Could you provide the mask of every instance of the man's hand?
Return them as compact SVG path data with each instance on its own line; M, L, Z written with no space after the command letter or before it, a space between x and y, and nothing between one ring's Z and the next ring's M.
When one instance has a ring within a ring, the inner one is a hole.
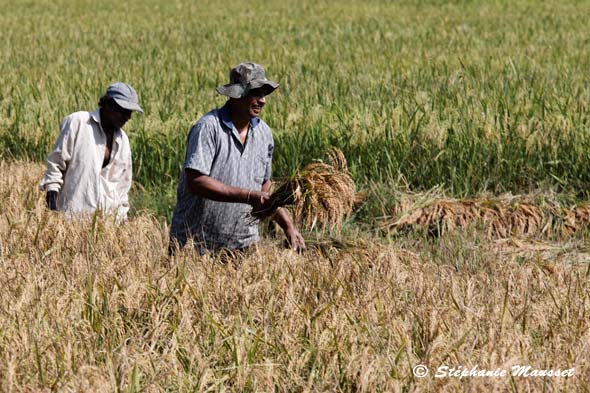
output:
M299 252L305 250L306 246L305 247L305 242L302 236L299 232L294 226L290 226L284 231L286 236L286 240L289 247L294 250Z
M273 218L279 225L283 230L285 234L286 238L286 243L288 247L299 252L306 249L305 242L302 236L293 223L288 214L286 210L282 208L278 208Z
M57 209L57 198L58 192L56 191L47 191L46 196L46 205L49 210L56 211Z
M253 212L261 211L269 208L270 193L262 191L250 191L247 199L247 203L253 207Z

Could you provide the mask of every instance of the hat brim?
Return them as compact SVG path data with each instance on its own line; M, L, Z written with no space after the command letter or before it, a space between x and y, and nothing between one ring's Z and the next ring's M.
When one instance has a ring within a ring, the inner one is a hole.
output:
M128 101L113 97L113 100L121 107L125 109L141 113L143 114L144 112L143 110L138 104L134 103Z
M265 91L265 96L270 94L279 87L279 84L273 81L265 79L254 79L246 86L239 84L227 84L216 88L216 91L220 94L228 97L237 99L245 97L249 91L263 88Z
M245 88L240 84L225 84L227 85L220 86L216 88L216 91L220 94L226 96L230 98L238 99L241 98L244 92Z

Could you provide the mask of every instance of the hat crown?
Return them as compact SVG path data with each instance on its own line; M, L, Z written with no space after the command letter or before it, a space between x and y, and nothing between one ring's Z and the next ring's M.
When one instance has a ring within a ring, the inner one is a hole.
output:
M115 82L108 87L105 95L112 98L116 104L125 109L138 112L143 113L143 109L139 105L139 101L138 96L136 92L129 84L121 82Z
M121 82L115 82L109 86L107 90L106 95L114 98L124 99L126 101L131 102L137 104L138 102L138 96L135 90L128 84Z
M245 97L250 91L257 89L262 89L263 94L266 95L270 94L280 85L277 83L267 79L263 67L258 64L251 62L243 62L234 67L230 70L229 77L230 81L229 84L217 87L217 92L228 97L236 99Z
M230 84L238 84L247 85L253 80L266 80L265 72L262 66L258 64L250 62L245 62L240 64L230 70Z

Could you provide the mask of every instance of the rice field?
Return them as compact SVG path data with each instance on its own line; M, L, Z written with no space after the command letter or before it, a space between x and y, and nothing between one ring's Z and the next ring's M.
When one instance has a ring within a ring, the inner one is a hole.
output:
M430 391L587 391L590 380L590 252L589 243L590 205L590 33L588 1L321 1L177 1L0 0L0 287L0 391L150 392L155 391L415 392ZM257 249L240 259L196 255L190 248L172 258L166 255L168 226L189 128L200 116L225 102L213 89L227 82L229 68L246 59L260 63L282 87L268 98L262 117L272 127L276 144L272 169L279 185L302 178L306 168L325 169L331 161L326 152L340 149L349 177L333 185L337 197L324 199L346 212L345 219L313 208L301 193L293 210L310 229L303 232L309 247L302 255L285 249L270 229ZM129 83L137 89L145 116L134 116L126 127L133 149L134 173L131 222L121 226L99 216L88 222L70 222L44 208L44 196L35 188L63 117L77 110L94 110L107 85L118 79ZM435 377L439 366L491 370L530 365L532 369L575 369L570 377ZM413 372L416 366L425 365L430 373L422 379ZM317 218L326 217L330 224L322 228Z
M67 222L62 215L45 210L43 196L36 189L42 166L23 162L12 164L0 163L0 285L3 289L0 299L0 383L3 391L126 391L337 391L348 392L459 391L586 391L590 377L590 276L588 242L578 239L556 242L510 238L491 242L477 232L445 237L434 243L409 237L389 245L374 240L361 232L348 240L308 242L309 250L300 255L280 247L280 241L265 240L256 251L240 260L227 261L195 255L190 248L172 258L167 257L167 227L152 216L141 214L122 227L99 217L87 222ZM535 369L575 369L572 378L433 378L436 369L442 366L491 369L529 365ZM411 370L421 364L431 368L430 378L416 378Z

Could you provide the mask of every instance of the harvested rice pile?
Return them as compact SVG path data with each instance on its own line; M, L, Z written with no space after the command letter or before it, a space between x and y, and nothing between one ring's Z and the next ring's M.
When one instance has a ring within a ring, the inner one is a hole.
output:
M425 229L432 233L439 233L456 229L465 229L474 225L483 227L489 237L528 236L553 236L566 237L590 227L590 205L583 204L567 207L555 202L536 203L532 198L523 196L509 196L504 198L488 199L432 199L416 197L412 203L409 198L401 198L396 207L394 214L384 219L382 223L382 227L393 232L401 232L413 227Z
M309 164L282 185L271 195L270 208L263 211L252 212L254 219L262 220L273 215L278 207L289 207L296 222L309 229L319 227L323 230L329 228L339 230L345 217L351 213L356 202L355 185L347 168L347 162L343 153L338 148L332 148L328 153L328 163L316 162Z

